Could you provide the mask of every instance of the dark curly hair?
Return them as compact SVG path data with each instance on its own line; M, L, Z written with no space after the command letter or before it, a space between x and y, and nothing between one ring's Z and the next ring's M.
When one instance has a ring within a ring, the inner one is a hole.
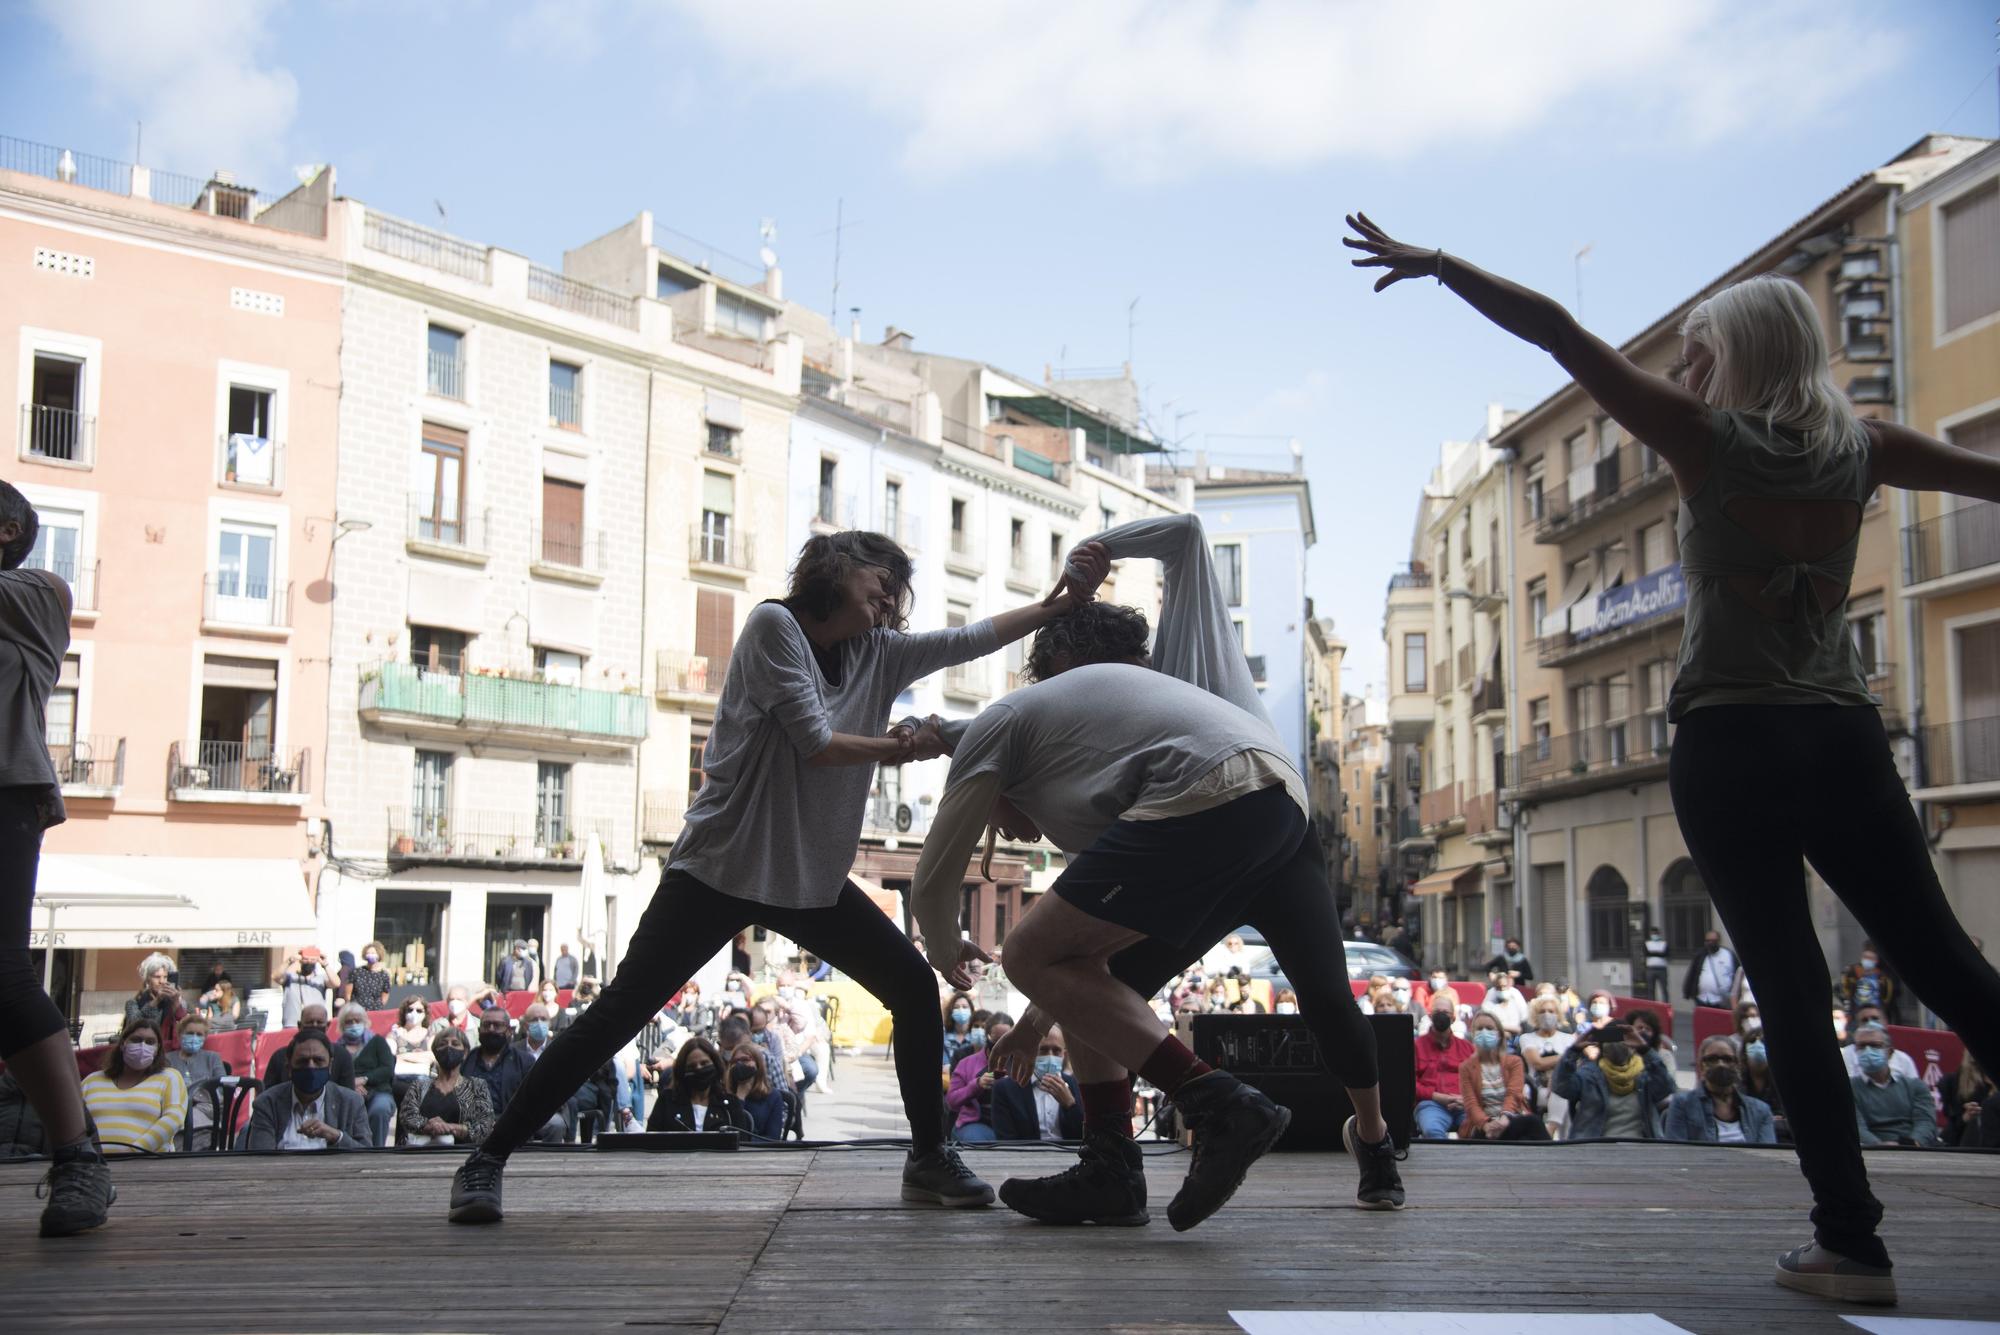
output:
M0 524L15 523L21 530L13 541L0 548L0 569L15 569L21 566L35 546L39 528L39 519L36 511L24 495L10 484L0 480Z
M830 616L841 606L840 583L858 567L873 566L887 573L898 610L892 628L905 630L911 597L912 562L906 552L893 540L881 534L861 529L812 536L804 545L791 572L786 602L799 612L821 621Z
M1048 622L1037 632L1024 667L1029 681L1040 682L1071 668L1102 663L1127 662L1147 656L1150 627L1144 614L1131 607L1092 601Z

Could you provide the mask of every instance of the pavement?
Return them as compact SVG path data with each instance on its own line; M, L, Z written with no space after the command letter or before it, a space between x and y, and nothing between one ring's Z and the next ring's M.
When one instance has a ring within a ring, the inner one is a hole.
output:
M844 1141L892 1138L907 1139L910 1133L892 1060L884 1048L866 1048L836 1053L830 1068L807 1094L802 1116L805 1135L808 1140Z

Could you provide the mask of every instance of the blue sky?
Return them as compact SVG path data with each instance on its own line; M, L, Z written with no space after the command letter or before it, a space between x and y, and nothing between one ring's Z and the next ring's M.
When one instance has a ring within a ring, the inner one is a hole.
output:
M1387 228L1571 299L1575 249L1593 245L1583 272L1585 321L1614 341L1636 331L1851 179L1933 130L1993 136L2000 116L1992 0L1886 6L1797 0L1398 6L1293 0L1022 0L985 6L822 0L763 6L732 0L180 4L160 0L0 0L0 133L128 160L142 119L147 164L192 174L227 166L252 183L281 190L295 164L334 162L343 194L459 233L557 264L563 251L651 208L659 221L742 257L756 254L760 220L775 219L789 298L829 306L836 199L846 200L839 308L857 307L870 338L893 322L930 347L1038 375L1044 364L1115 365L1127 356L1127 304L1136 296L1135 370L1159 424L1217 452L1303 444L1319 523L1308 588L1353 648L1347 690L1380 680L1383 585L1406 555L1417 496L1441 440L1471 434L1490 399L1526 408L1561 382L1553 365L1426 284L1374 296L1338 246L1343 211L1362 206Z

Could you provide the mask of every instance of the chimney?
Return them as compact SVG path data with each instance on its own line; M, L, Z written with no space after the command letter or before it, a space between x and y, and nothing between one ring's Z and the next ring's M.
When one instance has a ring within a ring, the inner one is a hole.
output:
M899 351L911 351L915 336L890 324L885 330L882 346Z

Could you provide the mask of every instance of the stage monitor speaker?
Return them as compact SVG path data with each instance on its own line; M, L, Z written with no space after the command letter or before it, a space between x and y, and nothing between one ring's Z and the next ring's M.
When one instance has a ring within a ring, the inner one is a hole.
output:
M1341 1128L1353 1109L1345 1090L1323 1061L1315 1038L1302 1016L1224 1013L1186 1015L1179 1018L1178 1035L1202 1061L1236 1076L1293 1112L1293 1119L1276 1150L1342 1150ZM1364 1016L1375 1034L1383 1114L1398 1148L1407 1148L1414 1115L1414 1030L1409 1016Z

